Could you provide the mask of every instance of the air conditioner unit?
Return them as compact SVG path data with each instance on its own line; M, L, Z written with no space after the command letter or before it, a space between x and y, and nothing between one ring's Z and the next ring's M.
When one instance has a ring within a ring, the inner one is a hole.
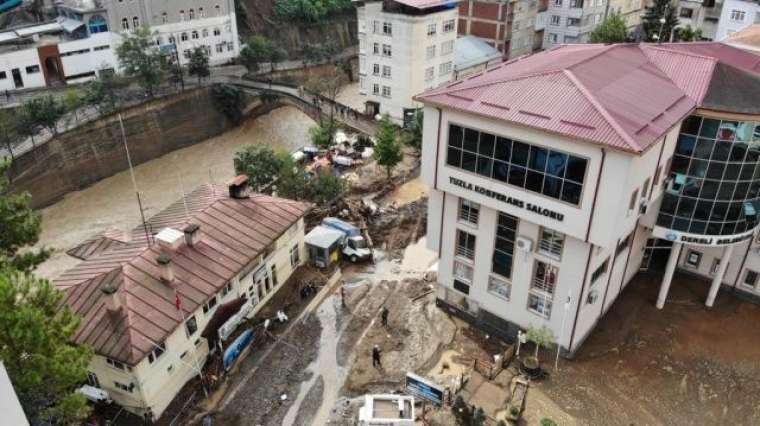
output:
M647 200L641 200L639 208L639 212L640 214L645 215L647 211L648 205L649 204Z
M518 237L516 240L516 244L518 249L528 252L532 251L533 243L534 242L530 239L525 237Z
M587 303L589 304L593 304L597 301L598 297L598 291L596 290L592 290L587 296Z

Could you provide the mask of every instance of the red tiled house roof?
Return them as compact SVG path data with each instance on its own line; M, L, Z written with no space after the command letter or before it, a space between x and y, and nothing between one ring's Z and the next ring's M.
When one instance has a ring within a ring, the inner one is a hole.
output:
M187 212L183 201L179 200L149 220L148 227L156 232L166 227L180 229L191 223L200 225L201 237L199 242L191 246L183 245L172 254L172 264L175 278L171 285L161 281L159 265L156 260L162 251L157 244L147 245L142 226L134 228L131 242L115 245L93 255L54 281L57 286L65 288L65 301L83 320L74 337L75 343L91 345L97 353L133 365L137 364L179 325L182 317L175 305L175 288L181 300L184 313L187 317L215 294L311 208L309 204L257 194L245 199L230 198L226 187L205 185L186 196ZM102 290L108 286L118 288L117 293L122 307L117 313L107 309L108 297Z
M715 84L713 76L717 62L753 73L758 71L758 58L741 50L717 43L668 44L566 45L503 63L467 79L454 82L419 95L415 99L426 104L441 106L522 125L635 153L643 152L666 132L702 103L710 87Z

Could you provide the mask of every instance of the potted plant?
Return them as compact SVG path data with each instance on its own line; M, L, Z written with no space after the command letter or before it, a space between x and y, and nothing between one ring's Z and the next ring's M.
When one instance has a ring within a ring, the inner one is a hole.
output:
M538 376L540 372L540 364L538 356L539 350L542 347L548 348L555 342L555 337L551 329L544 325L539 328L534 326L529 327L526 333L526 339L535 345L535 352L533 356L524 357L521 361L525 371L532 379Z

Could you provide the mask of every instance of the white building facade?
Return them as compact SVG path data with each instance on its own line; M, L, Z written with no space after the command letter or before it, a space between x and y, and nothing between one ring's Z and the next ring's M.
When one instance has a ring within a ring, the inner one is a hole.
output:
M654 257L671 259L664 272L658 307L663 307L675 268L693 262L692 272L712 281L705 284L706 304L711 307L722 284L731 285L739 279L739 291L758 294L760 256L745 247L756 231L760 183L755 183L760 141L760 110L740 101L735 105L720 105L712 93L726 93L722 84L729 72L741 68L747 54L715 43L698 46L703 57L695 62L687 44L668 49L651 45L566 46L497 67L485 75L428 92L417 98L425 104L422 165L422 178L430 187L427 245L439 255L438 304L494 332L513 339L519 329L548 326L566 355L573 355L640 268L647 268ZM695 85L677 69L709 69L713 60L723 64ZM656 79L637 72L643 62L657 69ZM744 82L760 91L760 77L752 73ZM616 69L615 76L600 76L591 70ZM697 139L704 144L695 160L694 146ZM743 177L724 174L730 169L744 172ZM716 256L731 260L713 265ZM744 192L728 194L730 185ZM694 196L697 183L705 194ZM735 164L728 153L736 149ZM720 193L724 180L728 186Z
M546 14L544 48L548 48L565 43L588 43L590 34L594 29L605 17L607 5L605 0L549 0L548 7Z
M723 5L714 40L718 41L722 41L726 39L732 34L754 24L760 23L760 6L757 2L744 0L724 0Z
M366 112L373 114L389 114L391 118L398 122L408 121L421 104L413 100L413 96L451 80L454 66L454 46L457 35L457 3L406 1L369 1L357 3L359 56L360 93L366 97Z

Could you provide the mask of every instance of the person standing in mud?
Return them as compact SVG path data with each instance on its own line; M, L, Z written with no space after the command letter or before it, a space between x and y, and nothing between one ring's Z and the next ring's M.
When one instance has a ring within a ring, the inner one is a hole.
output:
M381 353L380 349L378 345L374 345L372 351L372 359L373 367L382 367L381 360Z
M388 323L388 319L389 311L387 307L385 306L384 305L381 311L381 318L383 327L387 327Z

